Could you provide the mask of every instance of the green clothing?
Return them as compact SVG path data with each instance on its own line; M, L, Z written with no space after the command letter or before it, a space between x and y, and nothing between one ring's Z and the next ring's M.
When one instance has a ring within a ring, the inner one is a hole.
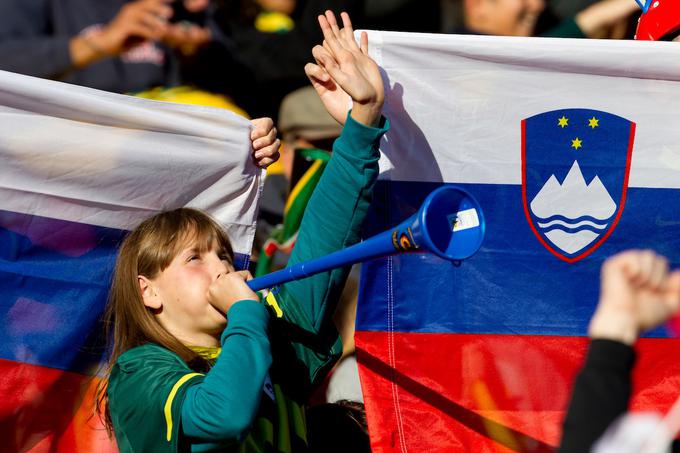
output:
M540 35L542 37L569 38L588 38L583 32L576 22L575 17L571 17L562 21L555 27L545 32Z
M217 411L224 419L224 423L211 428L225 438L229 435L234 439L249 426L259 408L262 385L272 361L267 333L269 318L268 310L258 302L245 300L235 303L228 312L229 322L222 335L223 352L209 374L196 373L176 354L158 345L148 344L134 348L121 355L111 372L108 389L110 410L120 452L153 452L188 451L186 444L180 445L180 423L183 406L188 403L194 403L210 410ZM188 391L194 391L193 398L186 399ZM238 392L219 392L225 387ZM238 407L238 411L229 411L227 406ZM196 444L206 443L204 440L195 440ZM232 382L239 382L238 386L232 386Z
M269 351L262 341L266 336L266 314L262 305L247 301L236 302L228 314L229 324L222 337L222 353L211 370L205 375L195 374L176 354L154 345L145 345L128 351L120 357L112 372L109 385L110 407L119 447L124 452L227 451L284 453L306 451L306 426L303 407L314 385L322 380L341 352L341 344L331 318L350 269L337 269L302 280L285 284L267 298L274 315L269 325L268 337L273 363L268 366ZM386 119L379 129L358 124L348 116L342 135L334 144L333 156L307 207L289 264L316 258L346 247L360 241L360 230L370 204L373 186L378 174L378 142L388 127ZM267 380L267 368L272 384Z

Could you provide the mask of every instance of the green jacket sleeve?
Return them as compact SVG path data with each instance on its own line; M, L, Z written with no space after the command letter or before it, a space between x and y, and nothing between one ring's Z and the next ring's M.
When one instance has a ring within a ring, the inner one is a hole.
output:
M378 175L379 143L382 136L389 128L387 119L381 118L380 127L368 127L355 121L348 115L342 134L335 142L331 159L307 206L290 260L289 265L320 257L355 244L360 240L361 228L370 205L375 181ZM316 381L318 371L332 362L341 349L337 332L332 322L332 316L349 272L348 267L318 274L305 279L284 284L274 296L282 314L283 321L291 324L309 335L298 334L293 341L296 355L308 367L310 382Z
M214 366L206 375L202 382L192 386L187 390L182 407L182 430L186 436L204 441L214 441L237 440L243 436L254 420L258 410L266 376L272 361L267 332L269 316L266 308L259 302L244 300L233 305L228 314L229 323L222 335L222 350Z

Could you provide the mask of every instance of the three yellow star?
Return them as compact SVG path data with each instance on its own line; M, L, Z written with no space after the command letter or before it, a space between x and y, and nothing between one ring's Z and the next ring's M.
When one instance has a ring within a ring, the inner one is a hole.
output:
M562 117L558 119L558 126L562 128L568 126L568 118L567 118L563 115Z
M572 140L572 148L576 149L577 150L582 147L582 140L581 140L577 137L576 139Z
M590 119L589 120L589 128L590 126L593 130L594 129L599 126L599 119L597 119L594 117Z

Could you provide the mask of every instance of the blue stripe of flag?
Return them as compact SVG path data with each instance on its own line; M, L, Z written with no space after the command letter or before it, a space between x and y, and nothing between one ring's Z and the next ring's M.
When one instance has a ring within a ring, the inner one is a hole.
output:
M104 352L103 331L100 321L106 302L118 246L125 235L126 231L4 211L0 211L0 340L0 358L10 360L78 372L90 372L101 360ZM243 267L250 258L246 255L236 255L236 263Z
M487 220L486 237L480 252L457 267L430 254L406 254L372 261L363 266L357 324L358 330L443 333L556 335L583 336L587 331L587 325L596 305L599 289L599 270L604 259L620 251L630 248L650 248L669 257L673 266L680 267L680 191L669 189L651 189L629 188L627 203L619 224L605 243L583 260L571 264L557 258L541 245L530 229L523 210L521 185L460 184L479 200ZM441 184L379 181L364 237L369 237L396 224L413 213L425 197ZM656 330L651 336L665 336L664 330ZM393 310L388 311L390 298Z

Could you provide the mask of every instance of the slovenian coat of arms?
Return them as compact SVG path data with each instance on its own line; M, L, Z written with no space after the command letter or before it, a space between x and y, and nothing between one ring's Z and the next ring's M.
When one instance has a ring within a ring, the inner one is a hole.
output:
M532 230L542 245L557 257L568 262L575 262L586 257L600 246L613 232L624 209L635 133L635 123L607 112L585 109L565 109L538 114L522 121L522 189L525 214Z

